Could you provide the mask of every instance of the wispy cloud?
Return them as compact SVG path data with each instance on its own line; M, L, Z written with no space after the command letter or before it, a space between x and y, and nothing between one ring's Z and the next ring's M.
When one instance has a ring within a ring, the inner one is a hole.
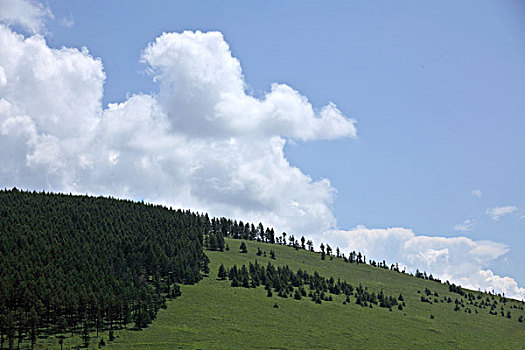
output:
M474 225L475 223L474 221L470 219L467 219L463 221L463 223L455 225L454 228L455 231L463 232L470 231Z
M72 28L75 24L75 22L72 13L70 13L68 17L64 17L60 20L60 24L63 26L68 28Z
M490 216L494 222L496 222L502 217L513 213L517 211L519 209L515 206L500 206L502 207L497 207L486 209L485 214Z
M480 189L477 189L470 191L471 194L476 197L481 198L482 196L482 191Z

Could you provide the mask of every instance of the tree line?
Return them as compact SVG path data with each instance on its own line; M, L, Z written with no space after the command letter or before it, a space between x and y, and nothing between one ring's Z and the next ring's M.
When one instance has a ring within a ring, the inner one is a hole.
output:
M372 307L372 305L390 309L401 301L404 305L403 296L396 297L385 295L382 290L378 294L361 285L355 287L345 281L336 280L331 276L327 278L322 276L316 271L312 274L300 269L295 272L287 266L275 266L269 261L266 267L255 261L247 266L243 264L240 268L235 265L228 268L221 264L218 269L217 275L220 280L229 280L232 287L256 288L263 285L269 298L275 293L282 298L293 298L297 300L307 297L314 302L320 304L324 301L333 301L332 295L342 295L346 296L345 304L351 302L351 297L355 299L355 303L364 307Z
M224 239L226 237L243 240L247 240L288 246L297 250L301 249L315 252L313 241L302 236L299 238L294 235L283 232L279 235L275 233L274 229L270 227L265 227L261 222L257 225L251 223L229 219L224 217L211 219L205 214L205 221L210 221L209 230L206 230L204 241L206 249L222 251L226 249ZM328 244L320 242L319 251L321 260L338 258L347 263L363 264L367 264L373 267L385 269L404 274L408 274L414 277L439 283L443 283L441 280L426 272L417 269L415 273L407 273L405 269L401 270L398 263L388 265L385 260L377 261L371 259L367 261L366 256L360 252L355 250L345 255L337 246L334 253L334 249ZM460 285L453 285L456 293L465 293ZM445 285L451 285L446 280Z

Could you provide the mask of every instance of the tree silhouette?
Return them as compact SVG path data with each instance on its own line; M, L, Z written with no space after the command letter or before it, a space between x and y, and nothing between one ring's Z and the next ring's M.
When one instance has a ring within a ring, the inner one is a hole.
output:
M239 247L241 253L247 253L247 247L245 243L246 242L241 242L240 247L240 249Z

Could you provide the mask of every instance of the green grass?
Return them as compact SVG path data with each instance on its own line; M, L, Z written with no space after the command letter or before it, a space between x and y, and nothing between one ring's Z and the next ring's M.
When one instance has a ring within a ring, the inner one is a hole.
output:
M341 259L321 260L319 254L282 246L247 241L248 254L241 254L238 250L240 240L226 240L232 250L228 252L209 252L211 272L209 276L194 286L182 286L182 297L168 302L168 308L159 312L157 318L148 328L141 331L124 330L116 332L118 338L110 344L107 340L107 332L103 334L108 348L119 349L352 349L525 349L525 323L518 323L519 314L525 316L524 310L509 309L509 305L523 305L517 302L506 302L505 311L512 310L512 319L499 316L500 306L498 302L498 316L489 315L489 309L482 309L467 305L472 309L471 313L453 311L454 303L423 303L419 299L426 287L439 294L439 301L445 296L460 299L459 295L449 292L445 285L370 266L344 263ZM287 265L294 270L301 268L311 273L318 271L322 276L345 280L355 286L360 283L376 292L383 288L384 294L397 296L402 292L407 306L402 312L395 308L391 311L377 306L371 309L356 305L353 297L351 304L343 305L344 296L336 296L333 302L324 302L320 305L314 303L308 298L298 301L291 298L284 299L275 295L269 299L263 287L254 289L232 288L229 281L218 281L215 276L221 262L226 266L247 264L256 260L265 265L270 261L275 265ZM276 252L276 260L256 256L257 246L269 254L270 248ZM39 344L44 347L56 348L55 338L51 338ZM65 347L81 342L76 338L66 340ZM97 338L92 341L93 349L98 342Z

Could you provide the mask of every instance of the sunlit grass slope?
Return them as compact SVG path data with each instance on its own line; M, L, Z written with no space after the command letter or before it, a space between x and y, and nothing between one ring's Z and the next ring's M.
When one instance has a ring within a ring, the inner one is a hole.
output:
M420 299L425 287L439 294L438 300L442 300L444 295L460 299L459 295L449 292L445 285L370 266L345 263L340 259L321 260L319 254L282 246L247 241L248 254L241 254L238 249L240 241L228 240L230 251L208 253L211 261L211 275L196 285L182 287L182 297L169 303L167 310L161 310L156 321L147 329L140 331L121 331L116 341L107 347L127 349L153 348L158 349L188 348L193 349L247 348L274 349L318 348L327 349L411 348L512 349L523 349L525 345L525 323L518 322L519 315L525 315L524 310L512 309L512 318L490 315L487 309L478 309L478 315L473 311L477 308L471 306L472 312L454 311L454 303L423 303ZM386 294L403 295L407 306L403 311L375 307L371 309L357 305L353 302L343 306L344 296L335 297L333 302L314 303L307 298L298 301L291 298L267 297L264 288L260 287L256 289L232 288L229 281L218 281L215 276L221 262L226 266L247 264L256 260L266 265L270 261L275 265L287 265L294 270L302 269L312 273L316 271L326 277L341 278L354 285L361 283L376 291L382 289ZM268 252L273 249L276 253L276 260L256 256L257 246ZM507 302L505 310L512 304Z
M120 349L365 349L525 349L525 323L518 322L518 317L525 314L523 310L509 307L515 305L522 307L522 303L510 301L504 305L505 317L500 316L500 302L497 309L498 315L490 315L489 310L472 306L463 298L465 306L459 311L454 311L455 303L440 302L443 298L462 299L458 294L451 293L446 285L371 266L345 263L339 258L321 260L319 254L283 246L247 241L248 254L240 254L239 249L240 241L227 239L231 251L219 252L209 252L211 272L209 277L192 286L182 286L182 297L168 302L168 309L160 311L156 319L148 328L141 331L118 331L116 340L110 344L107 340L107 332L92 340L92 347L96 347L101 336L105 338L107 348ZM230 281L217 281L217 269L222 262L225 266L248 264L257 260L262 264L287 265L294 270L302 269L312 273L316 271L325 277L339 278L356 286L360 283L377 293L381 288L385 294L397 296L402 293L407 306L401 311L396 308L390 310L376 306L372 308L355 305L355 297L345 306L343 295L334 297L334 301L317 304L306 298L298 301L292 298L268 297L263 287L252 289L230 287ZM421 302L421 296L426 287L439 295L431 297L432 303ZM255 255L258 247L267 252L274 249L277 259ZM506 317L507 310L511 310L511 319ZM48 339L49 345L54 340Z

